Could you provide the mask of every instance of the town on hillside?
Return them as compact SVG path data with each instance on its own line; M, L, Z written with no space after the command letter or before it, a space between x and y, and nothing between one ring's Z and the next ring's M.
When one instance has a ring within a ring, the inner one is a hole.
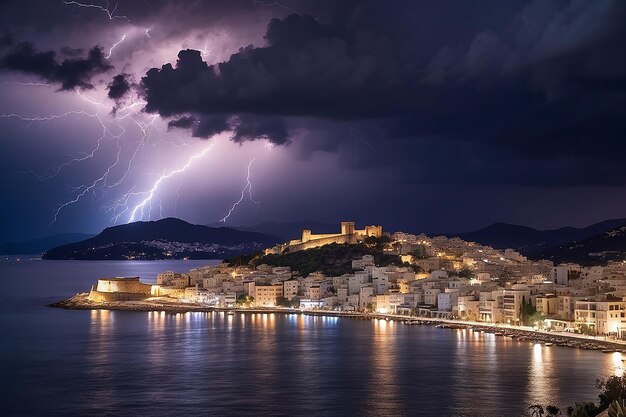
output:
M400 232L384 234L381 226L368 226L361 230L355 229L353 222L342 222L340 233L315 235L309 230L303 230L302 238L269 249L248 262L233 262L193 269L185 273L167 272L159 274L155 285L141 283L138 277L100 279L88 294L88 303L104 305L123 302L160 303L179 303L209 308L295 308L303 310L326 310L458 319L480 322L519 325L624 339L626 334L626 262L612 262L607 265L586 267L571 263L555 265L548 260L532 261L511 248L503 251L457 238L431 237ZM334 259L326 254L321 264L312 263L314 251L337 250L347 247L360 248ZM347 262L346 269L336 268L342 262ZM291 255L291 262L284 262Z

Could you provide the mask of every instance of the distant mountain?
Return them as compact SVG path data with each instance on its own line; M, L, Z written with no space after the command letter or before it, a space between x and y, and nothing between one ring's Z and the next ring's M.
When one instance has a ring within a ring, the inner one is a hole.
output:
M557 263L572 262L587 266L588 265L599 265L607 263L609 261L622 261L626 260L626 226L622 226L582 240L572 242L534 254L532 258L543 259L548 259Z
M66 233L62 234L58 234L41 238L18 242L0 244L0 255L16 255L37 254L41 254L55 247L88 239L94 236L93 234L71 233Z
M471 241L499 249L513 248L529 255L562 245L572 241L579 241L607 231L613 229L626 226L626 219L613 219L594 224L584 228L565 227L551 230L539 230L529 227L503 223L495 223L483 229L473 232L450 235L459 237L464 240Z
M221 259L253 252L272 246L281 240L277 237L261 233L242 231L226 227L214 228L201 225L194 225L175 218L168 218L157 221L138 222L107 228L95 237L83 241L54 248L44 254L44 259L116 260L131 259Z
M315 221L280 222L273 222L269 221L250 226L238 226L232 227L238 230L263 233L279 237L284 242L295 239L299 239L302 235L302 229L309 229L316 233L340 233L340 223L332 224ZM219 226L223 226L223 222L209 225L213 227Z

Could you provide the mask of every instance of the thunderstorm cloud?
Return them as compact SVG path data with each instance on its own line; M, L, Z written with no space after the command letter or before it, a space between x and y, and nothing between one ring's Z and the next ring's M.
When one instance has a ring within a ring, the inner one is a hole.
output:
M50 50L39 53L31 42L21 42L1 58L0 67L8 70L21 72L37 76L43 80L60 84L60 90L71 90L77 87L90 89L94 87L90 80L95 76L108 71L113 68L106 59L101 48L96 46L89 50L86 58L68 58L58 62L55 51Z
M487 183L514 183L543 185L610 182L626 183L626 173L620 169L626 150L622 135L626 130L625 98L626 58L622 51L626 30L622 20L626 7L622 1L588 2L523 2L516 8L491 3L494 20L477 16L480 11L463 4L449 10L431 3L404 2L405 14L378 2L363 2L356 7L338 6L332 19L320 21L311 16L293 14L267 23L264 46L243 46L226 61L208 65L198 50L180 50L177 62L149 70L141 80L148 111L166 117L194 116L201 120L215 114L229 115L235 142L265 138L277 144L290 143L294 135L294 119L309 119L308 124L335 126L339 123L360 125L383 150L350 163L357 168L375 163L392 164L398 160L394 146L401 146L414 152L426 151L445 158L449 169L435 174L429 165L403 176L408 181L455 181L459 179ZM300 153L318 148L313 139L300 145ZM584 167L598 158L604 161L592 173ZM580 158L580 164L571 164L572 155ZM338 139L338 134L328 131L325 136ZM437 22L435 16L446 16L447 21ZM596 146L600 138L604 146Z

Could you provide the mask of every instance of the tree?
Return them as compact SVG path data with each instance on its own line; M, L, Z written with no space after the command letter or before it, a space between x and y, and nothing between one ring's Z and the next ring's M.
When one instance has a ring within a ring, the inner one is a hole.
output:
M544 414L544 410L543 406L539 404L535 404L535 405L528 406L531 411L531 415L534 417L542 417Z
M254 301L254 297L244 294L240 294L237 298L237 304L241 305L245 305L248 306Z
M420 249L416 249L414 250L409 253L413 258L418 259L425 259L429 256L426 255L424 247L420 247Z
M533 306L531 300L526 301L525 296L523 296L520 304L519 311L519 321L524 325L528 325L532 324L531 317L537 314L536 306ZM539 317L535 317L536 319Z
M369 246L375 246L377 241L376 237L374 236L368 236L364 239L364 243Z
M277 306L284 307L291 307L292 305L290 301L287 298L283 297L278 297L277 300Z
M545 408L548 414L548 416L556 416L558 415L560 410L557 406L550 404L551 405L547 405L546 408Z
M542 324L545 318L545 316L541 313L535 310L535 312L528 317L528 321L531 326Z
M596 386L604 391L599 394L600 404L600 409L602 410L606 409L615 401L626 398L626 377L611 376L605 380L604 379L596 381Z
M557 406L553 405L548 405L544 408L541 404L530 405L529 408L531 411L531 415L534 417L541 417L545 415L549 417L552 416L557 416L560 410Z
M456 274L460 277L469 279L474 277L474 272L471 270L467 268L463 268Z
M593 328L585 323L583 323L578 325L578 330L579 330L581 334L589 335L593 335L594 333Z
M567 411L567 415L571 417L595 417L600 411L596 404L592 402L585 402L583 403L575 403L575 407L568 407Z

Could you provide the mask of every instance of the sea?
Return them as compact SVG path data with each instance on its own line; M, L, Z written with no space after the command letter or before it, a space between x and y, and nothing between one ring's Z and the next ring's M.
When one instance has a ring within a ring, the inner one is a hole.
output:
M20 257L3 257L0 264L0 416L482 416L492 417L530 415L528 407L534 404L556 404L566 416L565 407L581 401L597 401L596 379L623 374L622 355L544 345L465 330L453 330L427 326L409 326L390 321L274 314L256 314L132 312L98 310L74 311L45 307L78 292L86 292L100 277L139 276L146 282L155 282L157 273L168 271L182 272L217 261L50 261Z

